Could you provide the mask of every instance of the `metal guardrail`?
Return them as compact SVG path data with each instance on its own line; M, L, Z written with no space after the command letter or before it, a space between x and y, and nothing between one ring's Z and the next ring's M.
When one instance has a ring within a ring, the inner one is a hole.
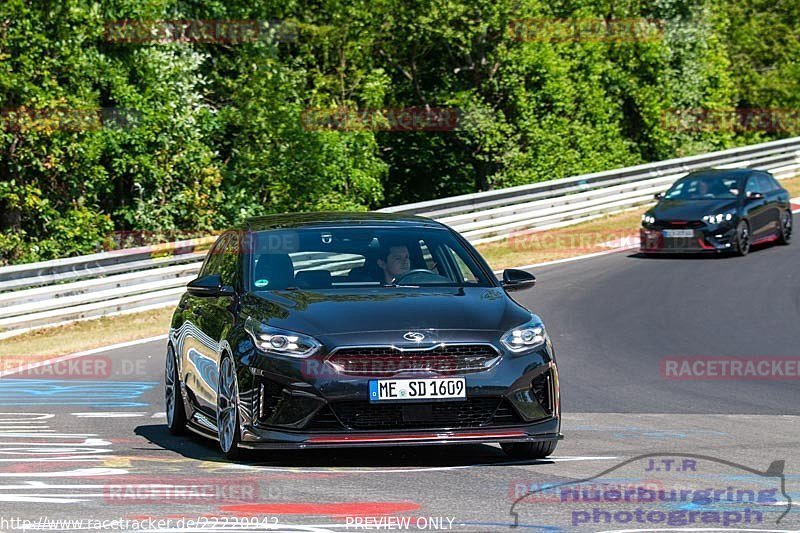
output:
M653 202L653 195L664 190L679 177L693 170L712 167L747 167L770 170L779 180L800 174L800 137L739 148L532 184L386 208L382 212L415 214L435 218L458 231L475 244L497 241L519 232L535 231L572 224ZM187 282L194 278L207 251L215 240L214 236L185 241L0 268L0 340L32 329L102 316L144 311L176 304ZM315 264L312 260L300 260L297 265L313 269Z

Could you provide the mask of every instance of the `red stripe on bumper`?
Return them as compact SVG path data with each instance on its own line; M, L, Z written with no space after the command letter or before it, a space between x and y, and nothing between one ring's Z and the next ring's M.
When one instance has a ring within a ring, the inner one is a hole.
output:
M753 244L760 244L764 243L771 242L778 240L778 236L776 235L769 235L754 241Z
M518 431L513 432L495 432L439 433L409 434L397 435L389 434L369 435L362 436L358 435L328 436L311 437L306 442L310 444L353 443L374 442L399 441L430 440L438 439L443 440L473 439L482 438L494 439L492 438L506 438L527 437L526 433Z
M706 244L703 238L699 237L697 240L698 244L700 245L702 249L708 250L712 250L716 248L715 247L711 245Z

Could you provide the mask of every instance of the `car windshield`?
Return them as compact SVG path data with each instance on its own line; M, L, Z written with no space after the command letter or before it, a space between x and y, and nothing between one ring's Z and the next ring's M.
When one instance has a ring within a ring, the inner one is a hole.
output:
M463 245L446 229L416 227L404 228L315 228L261 231L251 233L250 275L249 280L250 291L300 289L319 290L361 287L436 286L440 287L491 286L487 275Z
M688 176L680 180L676 183L665 193L664 198L670 200L696 200L733 199L737 197L740 191L738 181L736 178L712 175L703 175L699 176Z

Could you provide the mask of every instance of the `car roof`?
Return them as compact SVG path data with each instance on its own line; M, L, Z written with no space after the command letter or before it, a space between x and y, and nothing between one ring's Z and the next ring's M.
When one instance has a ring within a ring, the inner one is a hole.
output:
M323 211L319 212L297 213L287 213L248 218L245 224L247 230L256 231L285 228L309 227L344 226L356 225L365 226L404 227L422 227L446 229L446 226L429 218L411 215L377 212L358 212Z
M694 178L707 176L724 177L739 179L745 178L754 173L759 172L758 170L749 168L744 168L722 169L710 168L691 172L681 179L690 178Z

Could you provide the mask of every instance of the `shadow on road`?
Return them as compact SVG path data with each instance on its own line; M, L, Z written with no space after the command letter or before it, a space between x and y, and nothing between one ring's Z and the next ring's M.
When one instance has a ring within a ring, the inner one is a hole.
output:
M509 459L499 447L480 444L463 444L458 445L412 446L356 448L336 448L301 450L248 450L243 459L236 462L243 464L267 466L340 468L345 467L365 468L408 467L425 467L429 468L446 467L489 466L503 464L553 464L553 461L517 461ZM218 462L228 462L218 450L216 442L191 433L180 437L172 436L165 425L143 425L136 428L135 433L163 449L172 451L190 459Z

